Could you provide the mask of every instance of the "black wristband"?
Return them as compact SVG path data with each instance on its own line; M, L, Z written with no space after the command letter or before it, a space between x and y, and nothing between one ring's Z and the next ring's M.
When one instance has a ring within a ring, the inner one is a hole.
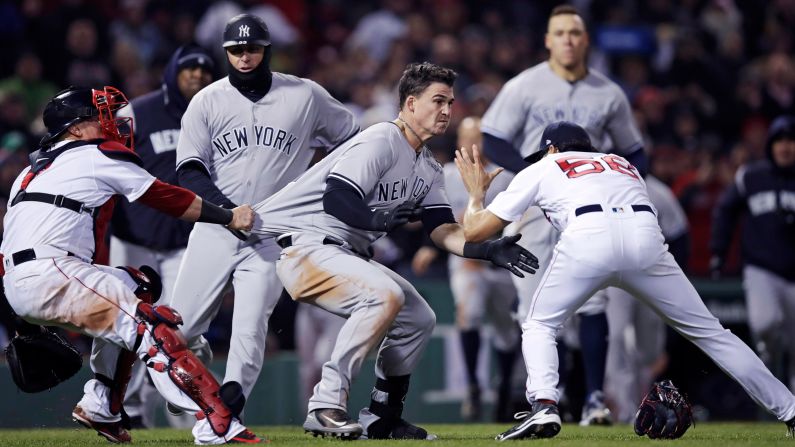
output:
M463 250L463 256L467 258L478 259L489 259L489 249L490 243L488 242L477 243L471 242L465 242Z
M196 222L203 222L226 225L230 224L233 218L233 214L232 210L229 210L216 205L206 200L202 200L202 204L200 214Z

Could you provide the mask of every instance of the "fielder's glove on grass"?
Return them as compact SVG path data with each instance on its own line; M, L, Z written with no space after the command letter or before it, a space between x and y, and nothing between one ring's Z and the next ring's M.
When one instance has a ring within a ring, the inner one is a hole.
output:
M686 397L682 395L670 380L653 383L652 388L642 401L636 415L634 429L637 435L641 436L646 435L652 439L664 438L669 439L675 439L681 437L693 423L692 408Z

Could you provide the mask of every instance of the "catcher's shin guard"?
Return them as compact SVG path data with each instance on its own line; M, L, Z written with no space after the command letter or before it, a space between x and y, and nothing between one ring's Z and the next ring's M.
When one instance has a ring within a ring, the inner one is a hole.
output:
M110 388L110 413L116 415L123 411L123 404L127 387L131 379L133 366L137 357L134 351L123 349L119 353L113 379L97 373L95 378ZM159 299L162 289L160 277L151 267L142 266L140 270L128 266L118 268L128 273L135 281L138 286L134 292L139 299L146 303L151 304ZM128 419L124 413L123 420Z
M110 398L109 407L111 414L117 415L123 412L123 404L126 393L126 390L132 375L132 367L137 357L135 353L126 349L122 349L119 353L116 364L114 376L113 379L102 374L95 373L95 378L109 388L109 396ZM121 416L124 422L127 418L125 413Z
M182 318L173 308L163 305L154 307L146 303L139 303L136 314L144 321L138 326L141 335L148 327L154 340L154 344L143 358L149 367L161 372L167 372L171 380L202 409L195 416L199 419L207 418L213 431L220 437L227 433L233 416L232 413L222 400L219 394L220 385L209 371L187 347L186 340L176 326L182 324ZM163 353L168 359L167 364L149 360L159 352Z

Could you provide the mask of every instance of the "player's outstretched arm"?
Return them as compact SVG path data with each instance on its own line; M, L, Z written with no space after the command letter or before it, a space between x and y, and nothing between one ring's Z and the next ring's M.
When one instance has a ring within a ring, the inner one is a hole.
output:
M464 234L466 241L475 242L482 242L503 229L509 223L502 220L489 211L484 209L483 202L487 191L492 181L503 170L500 168L488 174L482 164L479 150L477 146L473 145L471 154L463 148L457 150L455 162L470 197L467 208L462 219Z
M204 200L199 196L188 190L156 179L147 190L137 201L174 217L191 222L204 222L225 225L234 230L250 230L253 225L255 214L249 205L242 205L231 210L220 207Z
M516 244L521 235L516 235L483 242L467 242L464 236L464 231L461 225L454 223L448 223L437 226L431 233L430 237L437 246L459 256L475 259L489 260L495 265L507 269L520 278L525 276L522 272L534 274L539 267L538 260L531 252Z
M198 196L196 196L190 207L183 214L179 219L195 222L204 222L224 225L233 230L240 230L247 231L251 230L255 218L255 214L252 208L246 204L236 207L230 210L220 207L205 200Z

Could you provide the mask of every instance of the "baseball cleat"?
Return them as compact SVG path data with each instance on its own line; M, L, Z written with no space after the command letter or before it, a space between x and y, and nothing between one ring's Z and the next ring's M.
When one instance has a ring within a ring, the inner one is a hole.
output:
M130 443L132 440L130 433L122 426L122 421L110 422L96 422L90 419L85 411L78 404L73 410L72 414L73 420L87 428L95 430L101 436L105 437L109 442L116 443Z
M521 422L508 430L498 435L495 439L500 441L529 438L550 438L555 436L560 432L561 426L561 421L557 406L554 404L535 401L533 402L531 411L518 412L513 417Z
M787 427L787 437L791 437L789 438L795 437L795 417L794 417L789 420L785 422Z
M267 443L271 442L266 438L261 438L256 435L248 429L243 430L225 443L230 444L246 444Z
M366 435L362 435L362 439L389 439L412 440L434 440L438 438L435 434L430 434L424 429L408 422L403 419L399 419L386 433L376 433L372 426L368 428L368 432Z
M581 419L579 423L580 426L599 425L607 426L612 424L612 416L610 411L605 404L604 399L604 393L598 390L591 393L583 409Z
M315 437L319 436L324 437L327 435L343 439L357 439L361 436L363 429L359 423L349 419L347 412L339 409L326 408L310 411L302 427L309 433L312 433Z

